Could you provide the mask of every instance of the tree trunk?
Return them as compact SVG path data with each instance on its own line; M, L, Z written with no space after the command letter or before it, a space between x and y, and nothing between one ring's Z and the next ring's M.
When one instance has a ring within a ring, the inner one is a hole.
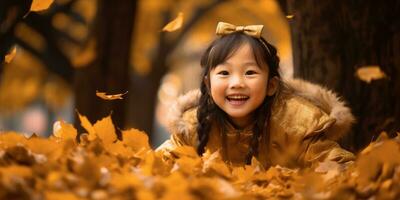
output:
M112 118L115 125L120 128L125 128L127 104L129 95L125 95L123 100L106 101L99 98L95 95L96 90L109 93L122 93L129 90L129 68L129 60L131 45L131 40L137 6L137 1L129 0L121 0L115 1L101 0L99 4L96 23L94 27L96 28L94 36L97 44L97 57L93 63L88 66L77 71L75 79L75 88L76 108L82 114L88 116L89 120L97 120L108 115L112 112Z
M357 119L357 123L350 134L342 140L342 145L354 151L358 150L377 137L380 132L385 130L391 135L400 130L400 58L399 53L400 37L399 24L400 2L395 0L382 1L366 0L338 1L320 1L316 0L306 1L288 0L287 7L288 14L294 14L294 18L290 22L292 30L295 72L295 76L314 82L335 90L347 101ZM356 69L368 65L379 65L388 76L388 78L373 81L369 84L358 79L355 75Z

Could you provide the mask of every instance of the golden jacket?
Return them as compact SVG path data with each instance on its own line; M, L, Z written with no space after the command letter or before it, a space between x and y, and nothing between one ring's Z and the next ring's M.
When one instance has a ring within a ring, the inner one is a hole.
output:
M260 140L257 159L266 167L270 166L279 165L287 167L303 167L312 165L314 163L329 160L341 163L344 163L355 159L353 154L341 148L336 142L339 139L349 130L354 120L350 110L333 92L314 84L297 79L283 80L283 85L273 104L270 122L270 131L269 138L263 135ZM169 120L169 125L168 129L171 134L170 138L157 148L157 151L163 151L167 152L171 150L176 146L187 145L197 148L198 142L196 128L198 123L196 114L200 93L197 89L180 97L170 111L168 116ZM226 124L227 138L227 149L222 149L221 135L216 124L212 126L209 139L206 148L212 151L220 150L225 153L223 156L225 160L235 165L239 165L244 164L246 156L249 150L249 146L252 134L252 126L240 130L236 129L228 123Z

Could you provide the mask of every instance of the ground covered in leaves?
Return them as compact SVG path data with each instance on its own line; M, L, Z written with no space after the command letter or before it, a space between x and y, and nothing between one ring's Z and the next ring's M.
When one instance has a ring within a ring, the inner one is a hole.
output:
M80 116L81 122L87 133L80 134L80 142L76 142L77 131L72 125L61 122L56 122L54 133L50 138L26 137L17 133L9 132L0 134L0 199L96 199L199 199L400 199L400 138L388 139L384 134L360 153L355 162L345 167L329 162L321 163L316 167L308 169L289 169L277 166L265 170L253 157L252 164L242 167L235 167L225 164L218 153L206 153L200 158L192 147L178 147L169 155L153 151L149 146L146 134L135 129L122 131L122 140L118 140L110 117L106 117L92 125L85 116Z

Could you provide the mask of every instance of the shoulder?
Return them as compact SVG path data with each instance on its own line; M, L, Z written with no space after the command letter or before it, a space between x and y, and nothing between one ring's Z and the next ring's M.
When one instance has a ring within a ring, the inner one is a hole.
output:
M196 130L198 122L197 121L197 109L200 96L200 90L192 90L184 95L180 96L174 104L170 108L167 116L168 126L167 128L169 133L173 135L171 136L177 137L184 141L188 144L194 145L197 141L197 132Z
M293 132L309 135L323 132L328 139L337 140L347 133L355 121L350 109L345 104L335 93L319 85L298 79L287 79L283 81L283 88L278 96L273 108L272 120L274 120L281 126L285 127L286 132Z

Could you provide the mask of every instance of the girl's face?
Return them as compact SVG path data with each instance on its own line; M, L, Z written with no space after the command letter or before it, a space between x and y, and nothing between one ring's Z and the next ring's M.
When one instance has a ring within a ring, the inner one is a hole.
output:
M234 54L225 61L210 71L210 87L211 95L216 105L224 111L236 125L242 128L250 124L253 120L253 113L262 103L267 95L268 72L267 67L259 67L255 59L251 47L248 43L245 43L234 52Z

